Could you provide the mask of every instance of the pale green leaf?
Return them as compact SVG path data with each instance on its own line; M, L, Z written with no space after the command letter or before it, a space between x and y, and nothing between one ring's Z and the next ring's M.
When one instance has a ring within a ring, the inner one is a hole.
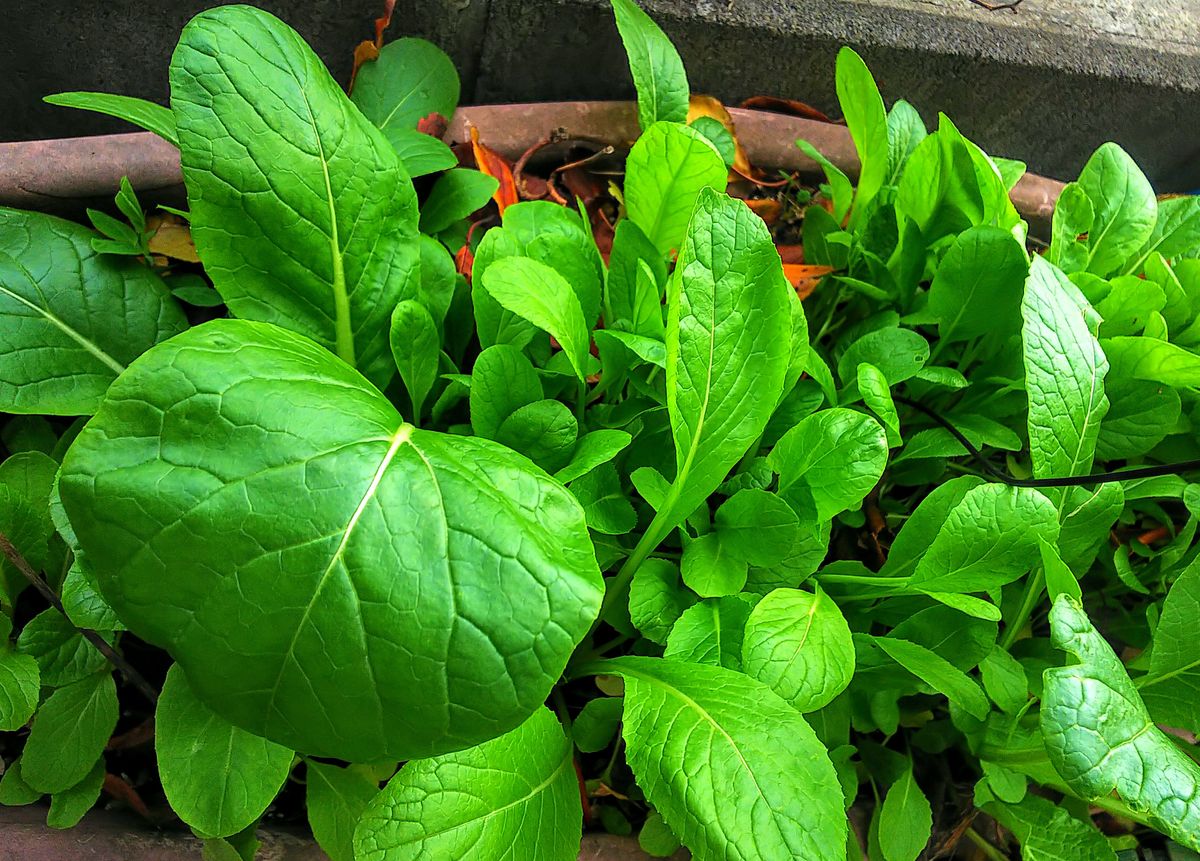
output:
M684 66L671 41L656 23L632 0L611 0L617 27L628 57L629 66L637 92L639 125L647 131L657 121L686 122L688 114L689 88Z

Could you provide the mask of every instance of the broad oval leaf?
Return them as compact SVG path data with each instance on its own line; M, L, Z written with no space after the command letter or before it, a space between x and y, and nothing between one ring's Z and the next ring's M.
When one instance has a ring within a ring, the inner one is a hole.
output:
M790 357L791 324L788 287L778 255L764 222L743 203L708 189L700 195L674 274L668 288L667 364L666 371L667 404L677 457L676 502L673 511L684 518L720 484L729 470L762 433L780 397Z
M312 50L295 31L265 11L237 4L201 12L185 27L170 64L171 95L191 216L191 234L209 276L234 316L281 325L318 341L380 385L393 373L388 341L389 315L402 295L415 294L418 271L417 205L412 183L384 135L353 105Z
M452 59L441 49L427 40L405 36L385 44L376 59L361 66L355 79L352 97L354 103L364 115L387 134L393 130L415 130L418 122L432 113L440 113L448 122L456 109L460 94L460 81Z
M86 777L103 751L116 725L118 714L116 687L110 672L102 672L54 691L38 709L21 758L21 778L31 787L43 793L58 793L73 787Z
M815 594L795 589L776 589L761 600L752 611L746 625L742 651L742 669L749 675L763 682L799 711L807 713L824 707L847 687L854 673L855 653L851 632L838 606L819 587Z
M628 216L645 234L662 255L681 248L698 197L703 189L723 191L727 177L727 168L719 153L701 133L688 126L673 122L658 122L645 131L631 149L626 164L624 196Z
M761 682L721 667L642 657L626 657L591 665L600 672L620 674L626 680L623 730L629 763L648 800L699 861L732 858L801 858L813 861L843 861L847 829L841 788L826 750L803 717Z
M88 415L94 412L108 387L125 366L146 349L186 329L187 320L160 278L149 268L130 259L95 253L90 242L97 234L77 224L43 214L0 208L0 411L25 414Z
M485 858L497 861L573 861L578 853L581 834L582 811L571 746L553 713L540 707L526 722L506 734L468 750L406 764L367 808L355 832L355 856L358 861L431 861L455 858Z
M889 788L879 812L879 841L886 861L915 861L929 841L932 824L932 811L928 800L915 780L911 764Z
M155 713L155 749L163 788L173 811L187 824L205 837L224 837L236 834L258 820L284 784L293 763L293 751L236 727L207 707L195 694L181 668L175 664L169 669Z
M966 231L957 237L939 265L929 292L929 311L938 318L940 338L947 341L967 340L991 333L1007 334L1019 326L1021 291L1029 271L1029 264L1023 247L1010 231L991 226L979 226Z
M1101 421L1109 408L1103 381L1109 365L1093 332L1089 328L1086 315L1094 313L1077 288L1055 266L1035 254L1022 301L1024 362L1029 402L1029 437L1034 474L1038 477L1082 475L1090 472Z
M704 600L686 610L675 623L668 637L664 657L668 659L726 667L733 670L742 670L742 647L744 630L752 605L738 594L724 597Z
M1157 203L1152 186L1130 156L1114 142L1106 142L1098 148L1080 173L1078 183L1091 202L1094 215L1088 232L1086 270L1104 277L1120 268L1152 238L1157 219Z
M1107 798L1113 792L1136 811L1149 816L1160 829L1187 847L1200 851L1200 767L1154 725L1137 691L1115 653L1090 622L1081 605L1068 595L1059 595L1050 613L1053 644L1073 657L1075 664L1045 670L1040 724L1049 760L1069 787L1085 799Z
M368 805L378 794L378 782L355 768L342 768L310 760L306 764L306 791L305 806L314 838L332 861L354 861L354 831Z
M221 319L195 328L146 355L118 380L101 410L68 451L59 482L63 502L104 595L132 632L171 651L201 699L229 721L294 749L354 761L427 756L475 744L512 728L540 704L597 613L602 587L581 510L565 489L523 458L492 442L416 430L358 374L308 339L266 324Z

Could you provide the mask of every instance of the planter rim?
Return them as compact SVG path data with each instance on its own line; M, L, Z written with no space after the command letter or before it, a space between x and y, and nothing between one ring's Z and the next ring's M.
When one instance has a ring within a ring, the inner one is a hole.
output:
M152 197L181 197L182 179L177 149L148 131L112 135L0 143L0 205L47 210L70 208L73 202L104 199L116 193L121 176L128 176L135 189ZM470 106L458 108L443 139L452 144L468 141L471 127L478 129L480 141L513 161L549 132L560 128L569 136L591 138L615 145L628 145L639 135L635 102L570 101ZM806 177L821 177L820 167L793 144L798 138L806 139L847 174L857 176L858 159L847 127L760 110L729 108L736 130L752 164L761 168L798 171ZM1015 206L1037 231L1049 224L1063 182L1027 173L1010 192Z

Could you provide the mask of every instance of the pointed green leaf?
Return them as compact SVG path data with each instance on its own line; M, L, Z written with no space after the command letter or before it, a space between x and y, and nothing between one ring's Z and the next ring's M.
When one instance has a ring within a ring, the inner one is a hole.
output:
M1157 204L1152 186L1131 157L1115 143L1107 142L1098 148L1080 173L1078 183L1091 201L1094 214L1088 234L1087 271L1104 277L1119 269L1144 246L1153 234L1157 218Z
M984 719L990 709L986 697L976 682L937 653L918 644L892 636L873 638L873 642L904 668L980 720Z
M980 226L961 233L942 259L930 288L928 310L938 317L940 338L947 341L967 340L991 333L1006 333L1019 327L1021 290L1029 271L1029 264L1021 243L1009 232L996 227Z
M932 827L932 811L928 800L914 779L911 766L889 787L879 813L879 843L885 861L915 861L929 841Z
M118 715L116 687L110 672L101 672L53 692L38 710L21 759L21 777L31 787L45 793L59 793L76 785L86 777L100 756L115 727Z
M306 767L306 793L305 806L314 837L331 861L354 861L354 835L356 827L368 805L379 792L378 783L352 768L342 768L309 760Z
M103 757L99 757L85 779L73 787L52 795L50 809L47 815L47 825L52 828L65 829L74 827L95 804L99 798L106 773L106 767Z
M178 148L174 116L169 108L140 98L106 93L73 91L44 96L43 101L53 105L92 111L127 121L157 135Z
M683 63L670 40L657 24L632 0L611 0L617 26L628 57L629 66L637 92L639 125L646 131L657 121L687 122L689 100L689 87Z

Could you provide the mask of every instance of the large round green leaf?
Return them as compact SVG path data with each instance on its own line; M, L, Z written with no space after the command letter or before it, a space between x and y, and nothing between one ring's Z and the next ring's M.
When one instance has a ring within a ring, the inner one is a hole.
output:
M106 597L132 632L171 651L202 700L234 724L303 752L359 761L426 757L468 747L513 729L539 706L598 611L602 586L581 509L568 492L527 460L491 441L416 430L356 372L313 342L271 325L222 319L193 329L147 353L114 383L104 404L67 453L60 482L63 503Z

